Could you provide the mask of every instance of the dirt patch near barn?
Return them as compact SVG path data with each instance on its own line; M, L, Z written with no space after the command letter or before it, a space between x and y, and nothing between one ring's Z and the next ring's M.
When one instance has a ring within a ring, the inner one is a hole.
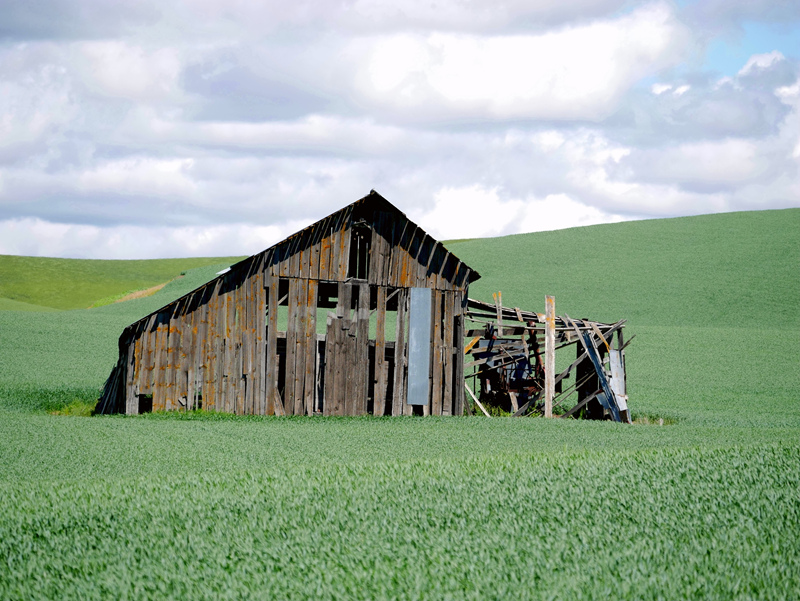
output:
M150 296L154 294L166 286L170 282L166 282L146 289L136 291L129 293L122 297L116 300L115 303L123 302L136 299Z

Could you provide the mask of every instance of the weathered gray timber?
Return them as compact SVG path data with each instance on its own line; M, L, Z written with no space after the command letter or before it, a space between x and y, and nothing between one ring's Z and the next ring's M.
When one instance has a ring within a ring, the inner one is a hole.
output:
M98 407L98 412L135 414L148 411L207 409L242 414L281 415L409 415L413 414L464 415L464 314L469 284L480 276L375 191L269 248L238 263L203 286L125 328L119 340L119 358L106 383ZM428 288L431 300L429 315L429 359L409 363L409 305L413 288ZM426 408L410 405L409 381L425 387Z

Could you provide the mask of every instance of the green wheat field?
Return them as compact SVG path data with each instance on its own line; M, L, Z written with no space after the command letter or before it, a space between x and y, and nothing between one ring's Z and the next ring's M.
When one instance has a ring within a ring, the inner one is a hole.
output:
M89 261L0 256L0 599L795 599L800 598L800 208L623 223L491 239L451 241L447 247L482 274L470 295L487 301L500 289L505 305L543 312L545 294L555 295L557 313L606 321L628 318L626 337L637 335L627 352L629 405L641 423L633 425L538 418L373 418L241 417L205 413L86 417L116 359L117 338L124 326L210 279L236 258L141 261ZM169 282L152 296L117 303L125 294Z

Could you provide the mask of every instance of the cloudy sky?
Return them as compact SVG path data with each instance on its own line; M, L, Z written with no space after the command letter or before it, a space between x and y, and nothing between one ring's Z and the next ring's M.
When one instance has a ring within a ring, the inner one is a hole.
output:
M498 235L634 219L800 206L800 3L796 0L688 0L679 2L620 0L196 0L1 0L0 5L0 254L101 258L139 258L251 254L376 189L439 239Z

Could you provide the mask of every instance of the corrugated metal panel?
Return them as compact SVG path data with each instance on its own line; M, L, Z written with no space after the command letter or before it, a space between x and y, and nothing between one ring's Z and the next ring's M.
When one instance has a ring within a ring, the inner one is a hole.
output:
M429 377L430 363L432 290L427 288L411 288L410 294L409 337L408 362L408 386L407 405L428 405L429 399Z
M622 358L622 350L611 349L609 354L610 362L610 368L611 372L609 381L611 388L615 395L620 411L627 411L627 398L625 386L625 379L624 364Z

